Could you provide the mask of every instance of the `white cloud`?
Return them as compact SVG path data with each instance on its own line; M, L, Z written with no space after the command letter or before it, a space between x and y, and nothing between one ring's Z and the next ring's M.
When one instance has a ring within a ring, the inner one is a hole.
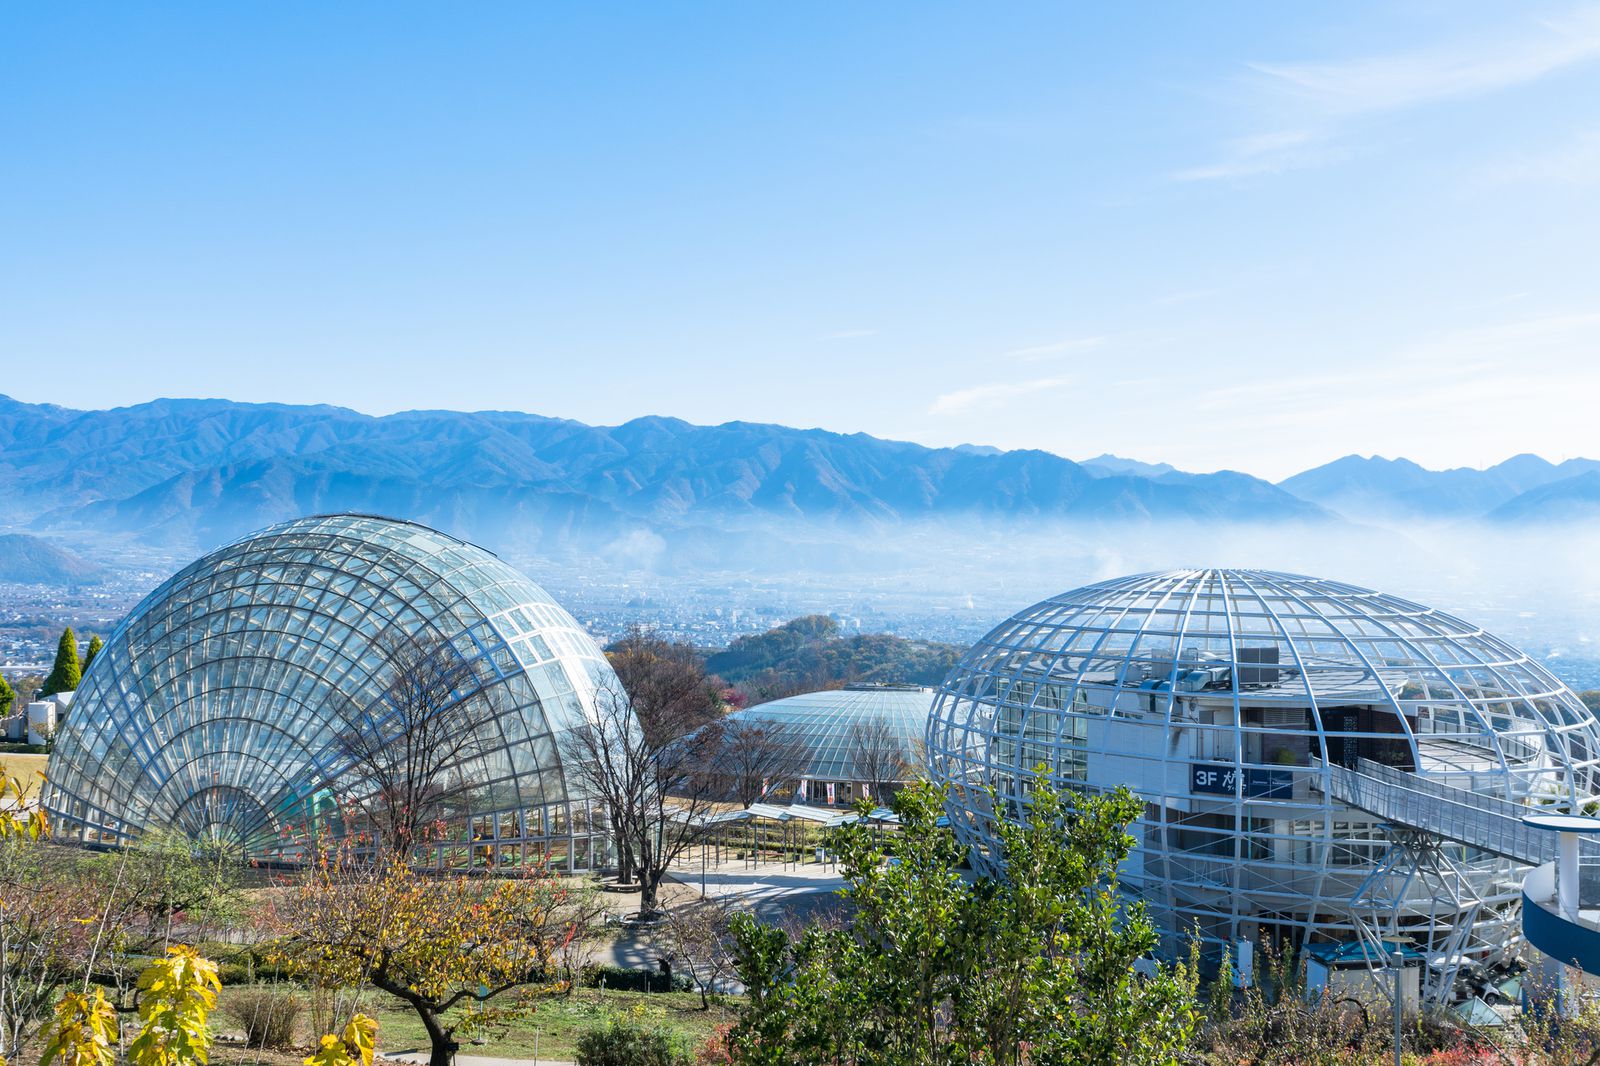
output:
M1036 379L1023 382L1004 382L981 385L955 391L938 396L930 407L929 413L935 415L956 415L1003 406L1008 401L1032 394L1060 388L1069 384L1071 379L1062 377Z
M1600 4L1576 8L1562 21L1533 21L1494 35L1396 54L1319 62L1252 63L1248 67L1258 78L1254 103L1283 121L1293 115L1286 127L1226 141L1218 161L1177 170L1170 176L1177 181L1229 180L1336 164L1357 152L1347 141L1348 126L1361 116L1410 108L1450 99L1490 93L1533 81L1570 66L1600 58ZM1583 158L1575 160L1553 160L1548 164L1559 173L1563 167L1582 171L1593 165Z
M1102 336L1085 336L1014 349L1005 353L1007 357L1025 361L1039 361L1079 352L1092 350L1104 344L1106 338Z
M1477 40L1399 54L1320 63L1256 63L1252 68L1326 111L1342 115L1404 108L1454 97L1481 94L1532 81L1570 65L1600 57L1600 7L1588 6L1576 10L1563 22L1535 22L1531 30L1513 31Z
M1327 134L1305 130L1291 130L1234 139L1224 144L1224 158L1214 163L1183 169L1171 174L1174 181L1221 180L1282 173L1286 171L1324 166L1343 161L1355 153L1352 147L1330 143Z

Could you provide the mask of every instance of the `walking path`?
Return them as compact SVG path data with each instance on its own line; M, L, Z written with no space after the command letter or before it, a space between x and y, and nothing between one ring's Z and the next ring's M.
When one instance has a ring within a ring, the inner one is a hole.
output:
M545 1058L535 1059L499 1058L461 1054L455 1057L455 1066L577 1066L569 1060ZM425 1066L429 1061L429 1053L424 1050L381 1054L377 1057L381 1060Z
M771 863L754 866L736 862L708 869L704 875L706 897L744 905L767 921L799 919L836 903L835 891L844 884L834 867L814 864L799 865ZM658 958L647 933L623 931L608 945L597 948L594 961L632 968L656 966ZM701 876L700 870L676 870L669 874L669 884L664 887L663 902L667 907L692 905L700 898Z

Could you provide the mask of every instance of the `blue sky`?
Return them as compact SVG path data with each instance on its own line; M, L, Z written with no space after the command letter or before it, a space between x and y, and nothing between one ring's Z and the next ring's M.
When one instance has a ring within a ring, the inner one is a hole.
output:
M972 441L1086 457L1102 451L1277 477L1351 451L1404 454L1430 465L1487 465L1519 451L1600 455L1600 5L1220 4L370 5L32 5L0 14L0 391L26 400L109 407L166 395L335 403L379 414L413 407L511 408L608 424L645 414L784 422L943 444Z

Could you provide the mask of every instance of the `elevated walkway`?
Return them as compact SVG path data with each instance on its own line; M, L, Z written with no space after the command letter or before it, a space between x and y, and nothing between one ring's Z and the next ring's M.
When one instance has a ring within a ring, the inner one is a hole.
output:
M1426 833L1531 867L1523 883L1522 918L1524 938L1550 960L1549 982L1554 989L1566 989L1565 966L1574 965L1589 974L1600 974L1600 819L1542 814L1538 808L1450 786L1363 758L1354 768L1326 765L1328 796L1408 831Z
M1460 789L1363 758L1354 769L1332 764L1326 765L1328 795L1352 807L1400 826L1420 831L1528 866L1538 866L1555 860L1557 847L1553 835L1525 825L1523 819L1538 809L1515 802ZM1600 845L1594 853L1600 859Z

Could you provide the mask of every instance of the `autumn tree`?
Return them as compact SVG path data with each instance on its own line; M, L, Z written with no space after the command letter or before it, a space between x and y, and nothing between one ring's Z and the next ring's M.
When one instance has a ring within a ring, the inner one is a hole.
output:
M733 796L747 809L776 786L786 782L791 786L806 768L805 751L798 739L784 723L734 718L722 722L720 740L714 756L714 770L730 782Z
M691 645L675 642L645 628L635 626L606 648L607 659L621 684L650 748L664 747L723 714L719 682L707 675L700 652Z
M61 851L38 848L37 843L48 836L48 823L43 813L31 805L26 787L17 778L0 779L0 1056L12 1057L47 1018L61 988L78 976L94 937L93 925L100 912L99 902L88 884L63 869L68 860Z
M416 1013L430 1039L430 1066L451 1066L462 1029L504 1020L533 1008L526 995L503 1007L493 1002L510 991L549 980L552 960L580 929L566 907L566 889L559 880L540 870L487 880L463 876L433 877L417 873L395 856L381 856L377 862L356 861L344 853L327 856L308 870L303 880L269 919L278 928L277 957L315 983L330 988L369 986L399 999ZM457 1005L472 1008L465 1014L447 1015Z
M382 698L370 707L344 703L337 707L338 730L335 744L347 767L336 783L343 801L357 809L393 855L410 856L446 812L466 806L480 774L476 764L493 745L501 709L493 671L483 659L464 657L454 644L434 636L391 633L378 642L382 650Z
M81 669L74 632L67 626L59 638L57 651L53 667L39 693L41 698L76 689L81 679Z

